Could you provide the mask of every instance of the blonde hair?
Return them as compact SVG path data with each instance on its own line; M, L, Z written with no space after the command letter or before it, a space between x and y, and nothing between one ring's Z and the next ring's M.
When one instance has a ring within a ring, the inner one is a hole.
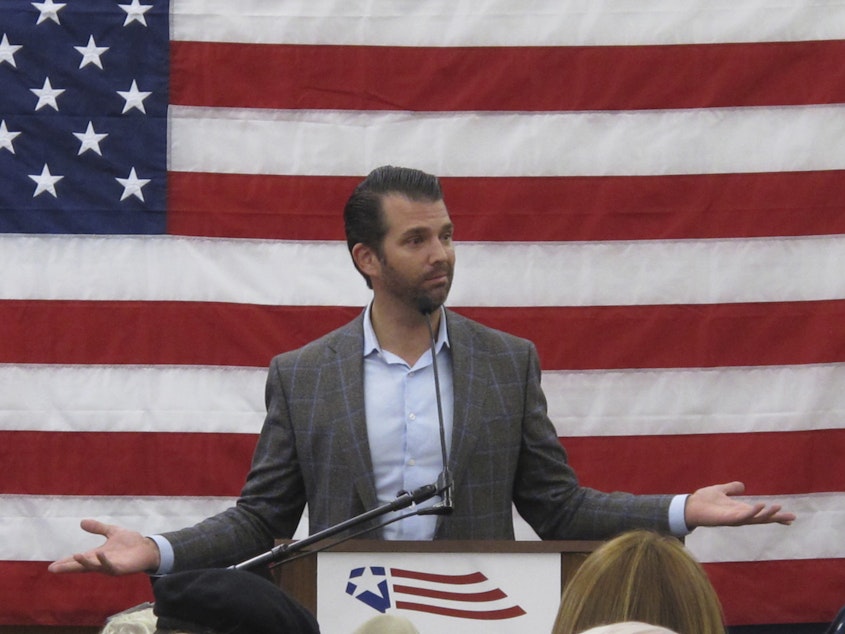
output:
M704 570L678 539L643 530L636 530L614 538L589 555L564 589L552 634L577 634L595 626L626 621L639 621L661 626L682 634L724 634L725 630L720 602Z
M154 634L156 630L156 626L157 618L154 613L152 603L143 603L108 617L104 626L100 631L100 634Z
M191 634L180 630L166 630L157 628L157 617L154 612L154 607L152 603L147 602L132 607L119 613L107 617L105 625L100 630L99 634Z
M381 614L371 618L354 630L353 634L419 634L419 631L409 619L401 615L393 614Z
M629 621L606 625L598 626L585 631L583 634L679 634L671 630L658 626L639 622Z

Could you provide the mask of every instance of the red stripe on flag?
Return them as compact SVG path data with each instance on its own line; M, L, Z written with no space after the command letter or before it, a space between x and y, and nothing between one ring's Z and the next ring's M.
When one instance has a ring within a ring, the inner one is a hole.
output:
M808 559L750 562L708 563L704 565L722 603L727 624L732 626L756 624L797 623L830 623L843 604L843 590L845 586L845 559Z
M477 611L449 608L427 604L396 600L396 608L402 610L408 610L435 614L457 618L461 618L473 620L501 620L519 617L525 614L524 610L518 606L495 610L481 610Z
M107 617L139 604L153 600L150 579L144 575L133 575L117 578L96 574L81 574L57 575L47 571L48 562L0 561L0 595L2 602L0 613L0 625L15 625L35 623L52 626L89 626L102 627Z
M413 579L423 581L463 585L479 583L487 581L487 577L481 572L477 572L460 575L450 575L408 570L405 569L391 568L391 576L396 577Z
M649 176L520 177L509 178L445 177L441 179L446 201L461 241L564 241L666 239L824 235L845 233L845 172L832 170L799 172ZM342 219L342 207L361 177L254 175L170 172L168 186L169 203L168 230L172 234L220 237L319 240L345 240Z
M709 484L738 480L744 482L750 495L784 495L845 490L845 470L836 468L820 469L807 468L808 455L816 465L837 465L845 453L845 429L826 429L814 431L649 436L603 437L565 437L560 440L567 451L571 464L578 474L581 484L602 490L622 490L637 493L687 493Z
M117 433L103 432L54 432L0 431L0 462L3 466L4 476L0 482L0 493L38 495L236 496L243 486L258 435L246 434L213 434L130 432Z
M762 42L758 43L618 46L442 47L352 46L224 43L174 41L171 46L171 103L182 105L282 109L406 110L423 111L573 111L752 106L845 103L845 77L841 62L845 55L845 41ZM418 77L439 79L421 82Z
M0 431L0 461L4 466L4 477L0 485L0 493L52 495L110 495L237 496L248 469L257 436L245 434L200 434L169 432L73 432ZM752 495L782 495L845 490L845 473L842 469L810 470L806 468L808 454L816 464L837 464L845 451L845 429L830 429L814 431L615 437L564 437L561 441L583 485L605 490L623 490L639 493L687 493L707 484L741 479ZM484 580L473 576L457 577L393 571L394 576L445 583L477 583ZM182 464L186 456L192 456L191 467L174 474L174 465Z
M360 181L360 177L339 177L221 174L178 172L168 172L168 229L169 234L245 238L271 238L298 240L345 240L342 213L346 200Z
M463 593L429 589L397 584L393 584L393 591L398 593L433 598L469 602L480 602L491 601L508 597L501 589L495 589L481 592Z
M458 312L491 326L534 341L538 348L544 369L570 370L788 365L845 361L845 300L831 301L642 306L458 308Z
M458 312L488 325L532 340L537 347L545 370L754 366L845 362L845 300L822 301L653 306L457 308ZM265 306L206 302L109 302L16 300L0 302L0 363L106 364L176 364L266 367L274 354L294 349L340 326L361 313L361 307Z
M102 301L0 301L0 339L5 343L0 349L0 362L17 363L90 364L164 364L266 367L275 354L298 347L348 322L363 311L361 307L260 306L253 305L206 302Z
M758 623L813 623L830 622L842 604L841 588L845 587L845 562L840 559L818 560L817 559L758 562L710 563L704 566L720 597L728 625L742 625ZM41 625L85 626L102 626L107 616L152 599L149 581L144 575L135 575L118 579L96 575L57 575L47 572L47 562L0 561L0 594L4 599L4 609L0 616L0 625L31 623L35 614Z

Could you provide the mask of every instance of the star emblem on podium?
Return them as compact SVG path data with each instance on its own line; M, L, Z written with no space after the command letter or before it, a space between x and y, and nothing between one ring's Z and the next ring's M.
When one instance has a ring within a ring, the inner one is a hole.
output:
M391 604L390 594L385 567L381 566L371 566L351 569L345 592L380 612L384 614Z

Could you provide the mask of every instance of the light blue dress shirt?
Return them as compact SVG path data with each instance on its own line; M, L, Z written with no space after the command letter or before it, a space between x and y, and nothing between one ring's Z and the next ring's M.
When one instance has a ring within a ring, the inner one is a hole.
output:
M430 348L411 366L395 354L381 348L373 328L368 307L364 319L364 393L368 438L379 503L391 502L399 492L434 483L443 468L434 374ZM444 428L448 455L452 432L454 401L452 365L444 313L442 309L439 330L436 336L436 355L440 386ZM383 531L384 539L403 540L433 540L437 515L411 517L386 525ZM436 498L419 505L427 506L438 502ZM409 512L405 509L387 518Z

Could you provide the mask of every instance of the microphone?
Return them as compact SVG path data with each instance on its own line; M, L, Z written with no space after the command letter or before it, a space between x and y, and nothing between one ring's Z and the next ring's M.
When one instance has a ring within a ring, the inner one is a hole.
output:
M454 508L452 498L452 477L448 465L448 460L446 447L445 426L443 418L440 386L438 368L436 357L436 338L430 317L431 313L437 308L429 298L419 298L418 305L421 313L425 316L430 336L430 346L435 384L435 391L438 416L441 451L442 470L437 479L436 488L441 497L441 502L432 506L419 511L420 515L450 515Z

